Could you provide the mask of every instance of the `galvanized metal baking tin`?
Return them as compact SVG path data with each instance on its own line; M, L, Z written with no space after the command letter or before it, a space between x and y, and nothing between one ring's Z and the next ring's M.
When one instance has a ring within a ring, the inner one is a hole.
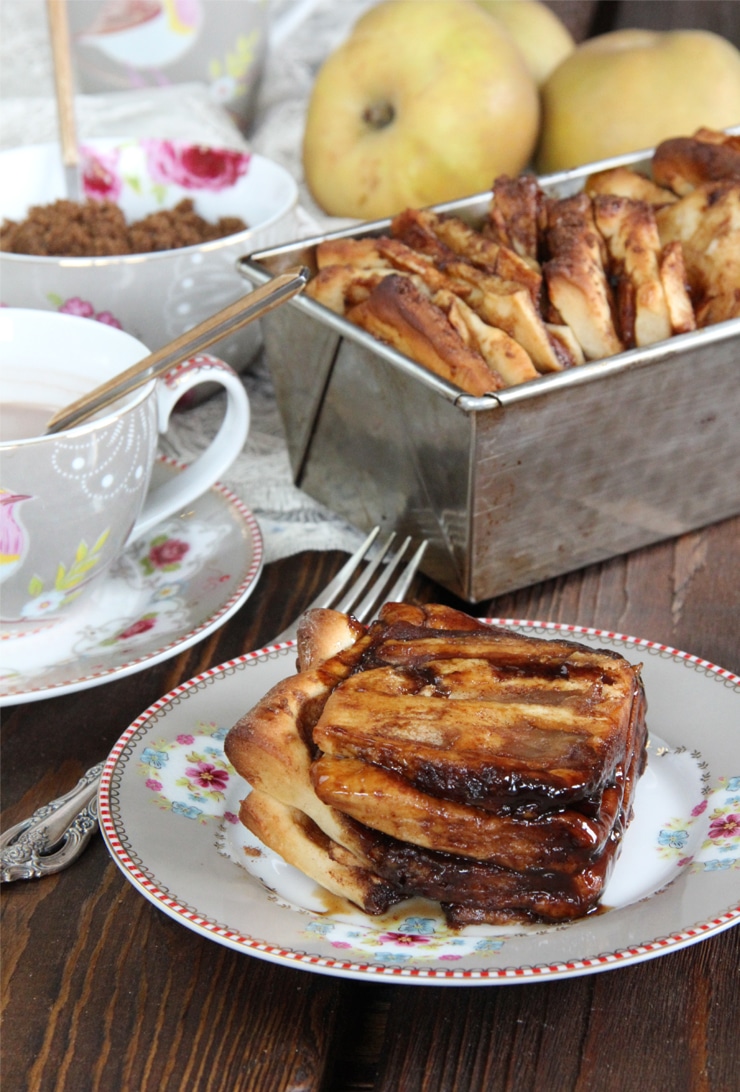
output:
M731 516L740 510L740 318L479 398L469 396L310 299L297 297L262 320L265 346L284 423L295 484L363 530L376 524L430 540L423 567L427 574L469 602L479 602ZM297 264L316 270L315 247L325 238L384 234L390 221L385 220L251 254L237 262L240 273L256 286ZM646 170L650 155L642 152L541 179L543 187L561 197L579 191L587 174L619 164ZM437 206L476 223L489 205L489 193Z

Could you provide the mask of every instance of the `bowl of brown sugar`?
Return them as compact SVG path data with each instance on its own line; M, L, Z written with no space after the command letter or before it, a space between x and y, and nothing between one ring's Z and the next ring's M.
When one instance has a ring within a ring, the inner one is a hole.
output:
M118 326L155 350L243 295L246 287L235 266L236 259L259 247L279 244L296 236L297 184L283 167L264 157L244 151L156 139L132 140L110 138L84 141L80 147L80 201L68 201L60 152L55 142L0 151L0 305L59 311ZM211 351L241 371L259 348L259 333L252 325L216 344Z

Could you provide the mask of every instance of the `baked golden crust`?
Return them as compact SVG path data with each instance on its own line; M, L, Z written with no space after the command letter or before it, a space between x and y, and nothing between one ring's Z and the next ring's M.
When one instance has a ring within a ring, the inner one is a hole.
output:
M662 249L659 262L659 276L665 295L672 333L677 334L690 332L696 329L697 323L688 289L688 275L682 246L677 240L667 243Z
M680 196L684 196L705 183L731 180L740 181L740 137L707 129L700 129L691 137L682 137L665 140L656 147L652 160L653 176L658 183L670 189Z
M531 263L538 263L541 236L545 225L545 198L533 176L523 175L513 179L504 175L494 180L492 201L489 210L488 219L484 230L501 245L508 248Z
M316 263L319 270L334 266L349 267L355 269L367 270L374 268L388 268L389 264L379 251L376 238L371 237L355 239L351 238L340 237L322 241L316 248Z
M350 616L334 610L319 608L313 608L302 616L298 626L296 642L297 646L298 670L303 672L319 666L326 661L351 648L365 632L365 627Z
M672 334L695 328L691 303L681 273L680 257L675 248L665 263L653 207L645 202L619 196L601 194L595 197L593 203L595 222L607 245L612 276L617 282L616 294L619 333L625 345L642 347L670 338ZM674 317L679 325L674 327Z
M481 396L503 388L502 377L490 369L480 353L465 344L442 310L418 289L408 278L393 274L383 279L368 299L352 308L346 317L367 331L426 367L431 371L473 395Z
M547 244L550 257L543 268L550 300L565 323L571 328L588 360L600 359L620 352L624 347L616 331L613 312L614 303L605 268L607 251L594 219L592 202L584 193L552 203L548 209Z
M353 854L330 838L306 815L297 808L279 801L270 794L253 789L241 804L239 816L242 823L266 846L273 849L288 863L299 869L329 891L347 899L368 913L376 915L387 910L399 900L399 891L396 885L385 880Z
M493 373L501 378L504 386L511 386L538 377L539 373L525 349L519 342L504 331L483 321L465 301L449 290L441 290L434 294L433 301L447 316L450 323L466 345L479 353Z
M697 322L700 327L740 316L740 182L721 181L701 184L675 204L658 211L656 217L661 240L665 246L674 243L680 244Z
M593 173L586 181L583 191L592 197L598 194L624 197L636 201L642 201L656 207L674 203L679 198L672 190L658 184L641 173L625 167L616 167Z
M498 243L488 236L472 228L459 218L447 214L443 215L430 210L406 209L391 221L391 232L394 237L403 240L407 245L424 253L444 270L450 262L461 259L487 273L515 283L527 289L536 305L541 290L542 278L539 266L535 260L521 257L513 248Z
M469 287L467 302L487 324L506 333L521 345L528 355L539 374L562 370L563 364L552 338L527 289L515 282L505 280L497 275L485 274L475 270L470 263L458 261L447 264L447 269L456 279Z
M595 172L586 179L582 193L559 200L547 196L533 176L495 178L487 215L477 228L452 213L426 209L406 209L390 220L390 236L330 239L317 245L318 272L306 293L456 384L473 395L481 392L479 365L473 368L471 353L483 359L500 379L494 390L616 354L627 348L648 346L740 314L740 137L702 128L691 137L663 142L652 156L653 178L623 166ZM409 279L408 297L428 297L414 308L415 323L380 285L392 274Z
M306 285L305 292L312 299L340 315L345 315L348 309L368 298L374 289L391 268L380 268L358 269L350 265L329 265L322 268Z

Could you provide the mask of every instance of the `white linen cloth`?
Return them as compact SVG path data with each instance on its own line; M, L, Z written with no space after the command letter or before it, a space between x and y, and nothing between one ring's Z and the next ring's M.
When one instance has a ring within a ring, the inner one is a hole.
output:
M317 68L372 0L319 0L313 12L273 55L268 56L253 129L247 142L225 110L210 100L206 86L197 83L94 95L77 94L75 103L78 137L131 136L157 136L242 148L247 147L284 165L299 183L301 236L347 224L324 216L311 199L302 178L301 145L307 103ZM252 404L252 427L244 452L222 480L256 515L264 537L266 562L307 549L355 549L365 536L293 485L282 424L264 354L258 355L243 378ZM52 63L44 0L0 0L0 149L58 139ZM223 408L218 397L181 414L162 443L163 452L188 463L215 433ZM277 13L289 6L292 0L266 0ZM238 0L205 0L209 3L232 3Z

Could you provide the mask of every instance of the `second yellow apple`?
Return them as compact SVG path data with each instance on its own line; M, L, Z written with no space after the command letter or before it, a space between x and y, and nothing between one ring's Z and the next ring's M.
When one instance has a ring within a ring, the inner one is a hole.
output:
M481 7L505 26L518 46L536 83L539 87L550 74L575 48L575 42L569 30L555 12L539 0L475 0Z
M740 53L728 39L703 30L654 31L624 28L583 42L556 68L542 88L543 111L542 134L537 156L537 168L544 173L566 169L620 154L651 148L665 138L690 135L699 127L724 128L740 123Z

